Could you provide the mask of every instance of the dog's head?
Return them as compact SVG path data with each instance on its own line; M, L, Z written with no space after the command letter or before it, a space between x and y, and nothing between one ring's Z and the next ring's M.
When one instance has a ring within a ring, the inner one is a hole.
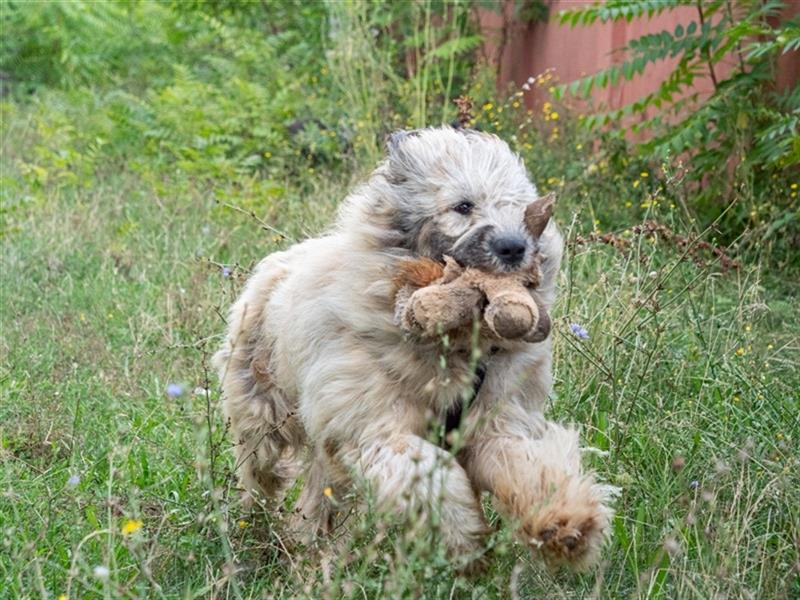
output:
M387 139L387 158L373 176L375 212L388 245L401 246L416 255L440 259L445 255L453 256L460 264L497 272L524 270L530 267L539 248L540 239L551 217L553 196L539 197L519 157L499 137L480 132L443 127L394 133Z

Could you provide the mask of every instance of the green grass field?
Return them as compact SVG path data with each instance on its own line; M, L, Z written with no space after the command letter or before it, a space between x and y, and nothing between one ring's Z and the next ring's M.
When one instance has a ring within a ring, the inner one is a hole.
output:
M777 132L773 165L752 164L744 159L757 119L783 114L756 102L749 113L730 113L741 158L733 180L726 161L705 188L690 180L693 163L642 156L622 139L579 127L580 117L554 100L527 112L523 89L498 92L492 71L477 67L480 37L471 26L471 3L439 3L31 2L0 0L4 29L0 53L0 242L0 598L579 598L800 599L800 337L797 244L797 172ZM350 517L334 539L291 548L286 512L300 487L294 487L282 513L249 512L240 504L216 380L208 365L225 329L224 316L255 263L266 254L325 230L345 193L374 167L383 135L392 129L448 121L456 115L451 100L462 92L474 97L477 124L504 137L523 156L539 189L559 192L556 216L567 241L554 320L555 384L549 411L553 418L581 426L588 462L604 480L621 488L611 540L597 569L581 574L549 570L513 541L512 532L485 504L493 526L487 570L471 579L457 576L433 533L411 531L368 512ZM688 240L633 230L651 219ZM699 242L708 242L742 263L734 269ZM544 91L556 83L547 72L526 85ZM572 323L587 329L588 340L572 334Z
M3 241L0 436L1 597L9 597L407 597L584 597L797 598L800 467L798 456L798 301L779 276L757 263L724 273L712 262L701 268L677 250L639 235L624 253L602 244L569 244L561 279L562 294L555 316L555 385L551 415L582 426L586 443L602 451L590 460L603 478L622 488L612 541L597 572L580 575L548 571L514 543L501 523L491 541L495 552L487 572L474 580L455 577L436 544L405 539L400 528L383 529L369 515L351 522L344 552L315 548L286 553L282 515L247 514L238 503L214 376L208 373L208 358L224 330L222 316L256 260L290 241L323 230L356 173L343 173L338 180L306 173L288 181L281 195L260 202L258 216L288 238L263 229L256 219L224 205L234 187L238 199L257 194L248 178L212 185L201 178L161 169L158 176L144 176L140 168L99 169L85 186L43 185L23 207L8 215ZM25 111L7 111L4 126L4 181L9 189L30 149L40 144ZM575 241L583 204L565 194L557 213L568 240ZM570 333L571 322L585 326L591 337L583 341ZM165 393L168 384L179 383L185 392L176 398ZM221 264L234 267L231 277L223 275Z

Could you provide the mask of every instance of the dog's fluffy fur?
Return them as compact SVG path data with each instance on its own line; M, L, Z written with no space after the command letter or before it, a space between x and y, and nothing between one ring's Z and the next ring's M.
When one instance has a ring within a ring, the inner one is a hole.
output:
M527 268L538 251L542 266L542 284L531 292L539 304L549 310L553 303L563 241L552 220L537 241L524 229L523 212L538 196L519 158L497 137L472 131L438 128L393 134L388 142L388 155L364 184L347 198L332 232L268 256L259 264L231 311L227 338L214 360L222 381L225 414L234 437L240 481L249 497L268 504L303 471L305 485L296 507L298 521L311 535L326 532L336 523L333 504L323 490L332 488L338 511L351 490L371 490L377 505L404 515L438 515L444 541L454 556L478 557L487 527L477 494L490 491L500 512L510 519L525 544L551 561L586 566L595 560L609 526L611 489L581 469L578 431L547 421L542 413L551 385L551 341L534 344L478 338L477 343L487 376L465 414L460 445L454 455L428 440L432 425L462 400L471 388L475 369L472 350L468 345L404 334L394 321L395 277L399 262L410 257L455 257L461 264L497 271ZM491 240L501 235L524 240L527 248L521 262L510 268L491 252ZM466 201L475 206L469 214L452 209Z

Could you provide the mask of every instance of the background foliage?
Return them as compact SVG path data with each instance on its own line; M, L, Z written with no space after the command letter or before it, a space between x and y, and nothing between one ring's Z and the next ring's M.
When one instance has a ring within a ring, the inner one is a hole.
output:
M741 44L746 66L701 107L719 121L687 146L674 145L699 125L693 116L668 126L668 98L647 124L659 133L647 146L636 148L615 133L616 118L574 115L563 103L552 73L535 74L519 88L497 91L494 71L486 66L474 15L479 5L459 2L360 3L143 1L37 3L0 0L2 111L0 323L0 597L396 597L793 597L798 595L798 399L797 250L796 89L783 99L763 91L768 70L795 34L763 20L772 3L749 4L746 28L725 20L723 3L702 4L715 26L639 41L630 48L632 76L668 50L686 58L685 72L703 69L723 46ZM456 114L451 100L464 92L475 100L474 125L502 136L522 155L539 189L559 191L558 219L568 239L560 302L555 313L556 382L551 414L582 426L585 442L602 454L586 456L604 479L623 488L612 539L599 570L581 575L547 571L518 546L494 515L489 569L472 580L455 576L435 539L383 524L370 513L351 521L345 538L287 551L290 535L282 513L248 513L238 501L216 385L206 366L223 330L222 317L255 262L267 253L325 229L343 195L380 159L383 136L392 129L450 122ZM569 19L625 18L668 7L663 2L606 2L605 8L574 12ZM540 2L516 2L520 19L544 19ZM551 102L528 106L531 88L557 91ZM588 329L588 341L571 334L572 322ZM591 85L615 85L607 72Z
M621 121L632 123L632 131L650 133L650 139L638 145L639 154L669 161L682 157L692 165L686 174L693 183L693 210L706 222L714 221L728 243L748 229L754 243L775 243L784 254L798 248L797 191L783 185L800 164L800 86L777 90L775 84L779 56L800 49L800 16L779 19L786 4L778 0L714 0L696 3L697 18L672 30L640 36L617 50L624 59L606 69L556 89L558 99L568 94L588 100L594 88L605 88L643 75L653 64L672 58L677 64L655 91L618 110L589 115L582 122L588 128L598 130ZM563 11L558 19L573 26L588 26L598 21L629 21L688 5L681 0L617 0ZM700 98L695 87L700 77L710 77L714 90L708 98ZM734 65L725 76L724 63L732 61ZM618 128L615 135L624 135L625 128Z

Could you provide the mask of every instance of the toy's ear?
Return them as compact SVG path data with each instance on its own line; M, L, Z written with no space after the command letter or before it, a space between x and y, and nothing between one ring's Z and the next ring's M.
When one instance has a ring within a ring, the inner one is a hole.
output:
M548 223L552 215L556 197L554 192L551 192L528 205L525 211L525 225L534 238L540 237Z

